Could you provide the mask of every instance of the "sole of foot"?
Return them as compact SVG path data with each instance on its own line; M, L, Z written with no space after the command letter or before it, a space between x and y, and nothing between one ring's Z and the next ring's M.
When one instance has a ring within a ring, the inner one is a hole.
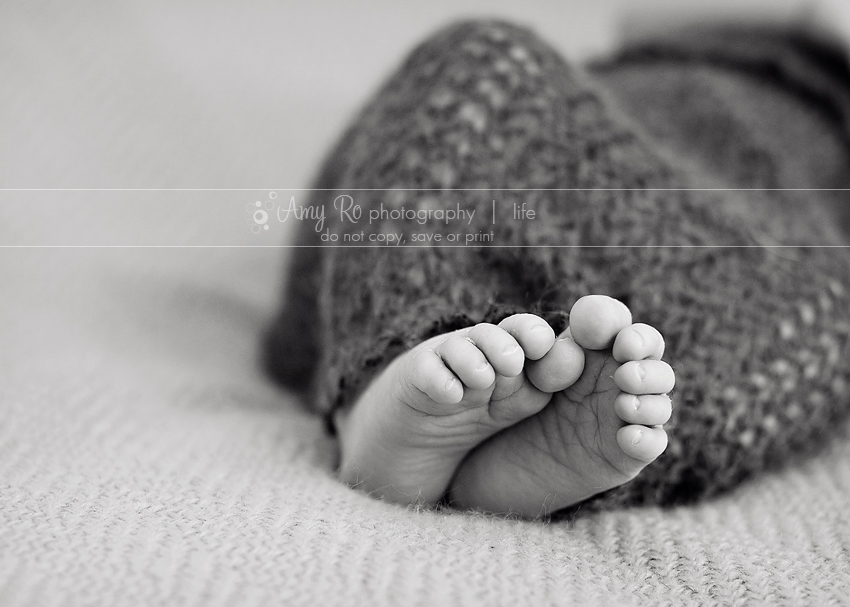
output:
M449 500L454 507L500 514L512 514L532 519L544 517L632 479L666 449L667 435L661 427L671 416L672 402L667 394L674 388L675 378L672 368L660 359L664 351L664 340L657 330L645 324L632 324L629 309L619 301L603 296L587 296L577 302L570 313L570 327L565 333L584 349L585 362L582 373L576 382L553 396L545 408L480 445L463 462L451 484Z
M570 386L580 377L584 364L584 352L572 339L557 339L552 328L542 319L532 314L516 314L497 325L484 323L429 339L397 358L375 378L352 406L337 413L335 420L340 439L341 456L339 474L341 480L376 497L403 504L434 504L443 497L459 464L472 448L495 433L541 411L551 401L552 393Z

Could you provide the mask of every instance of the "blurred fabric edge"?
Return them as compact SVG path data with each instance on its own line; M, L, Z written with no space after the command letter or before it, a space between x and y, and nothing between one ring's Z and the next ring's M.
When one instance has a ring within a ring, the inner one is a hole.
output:
M845 0L751 0L747 2L734 2L727 0L709 3L679 2L672 0L649 0L625 5L619 19L618 44L629 44L654 38L661 34L692 26L726 26L767 27L794 34L808 35L825 43L843 49L850 59L850 3Z

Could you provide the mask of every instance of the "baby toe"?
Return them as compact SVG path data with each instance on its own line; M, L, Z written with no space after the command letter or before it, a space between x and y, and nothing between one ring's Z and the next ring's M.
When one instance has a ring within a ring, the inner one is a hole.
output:
M494 325L487 323L482 323L473 327L465 336L484 354L496 373L508 377L513 377L518 375L522 372L525 360L525 355L518 341L506 331Z
M614 400L615 411L619 418L626 423L652 426L664 424L670 419L672 412L672 402L669 396L663 394L657 395L647 395L637 396L633 394L622 393Z
M477 390L486 389L495 382L495 372L482 351L466 337L459 335L454 335L438 346L435 351L442 359L448 367L461 381L464 385Z
M617 434L617 441L623 452L630 457L645 463L650 463L663 453L667 446L668 441L666 432L660 428L655 428L638 425L629 425L620 429Z
M572 339L563 338L556 341L547 353L539 360L531 362L526 365L526 375L532 385L542 392L551 394L565 389L576 382L584 369L584 351Z
M556 338L553 330L548 323L538 316L531 314L515 314L501 321L498 326L514 337L520 345L526 358L533 360L539 360L552 348Z
M647 359L660 359L663 355L665 346L663 337L659 331L653 327L642 323L636 323L619 331L615 339L613 349L613 356L618 362L622 362Z
M640 361L630 361L623 364L615 371L613 378L616 385L624 392L635 394L665 394L671 391L675 384L675 375L670 365L665 362L656 360L642 360Z
M609 347L619 332L632 323L631 313L626 305L611 297L599 295L590 295L580 298L572 307L569 320L571 334L576 343L583 348L594 350L601 350Z
M463 399L463 387L459 379L447 368L442 359L437 353L431 350L423 350L411 357L403 375L410 387L425 394L432 400L441 404L457 404Z

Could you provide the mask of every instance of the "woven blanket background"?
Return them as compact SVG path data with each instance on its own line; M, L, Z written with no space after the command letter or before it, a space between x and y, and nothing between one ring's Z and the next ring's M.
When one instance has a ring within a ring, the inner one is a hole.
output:
M256 363L257 337L277 304L282 251L271 249L5 249L0 257L0 605L396 605L515 605L846 604L850 601L850 443L838 442L819 458L754 481L728 497L691 508L622 510L550 525L466 515L415 511L379 502L339 485L332 477L333 446L317 421L261 377ZM329 9L252 3L246 7L153 8L149 5L0 7L0 188L303 187L323 148L402 51L449 15L448 3L426 19L397 12L330 14ZM16 192L0 191L0 242L90 242L111 233L139 243L161 231L163 219L203 232L205 219L195 207L178 204L149 213L117 204L85 205L94 193ZM568 11L539 4L524 15L567 52L593 51L606 34L588 3L575 4L572 29L586 23L596 39L557 33L557 18ZM337 46L310 42L319 35Z

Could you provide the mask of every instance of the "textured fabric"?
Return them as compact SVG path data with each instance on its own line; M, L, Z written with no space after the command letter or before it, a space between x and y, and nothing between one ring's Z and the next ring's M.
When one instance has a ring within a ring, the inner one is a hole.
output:
M562 331L566 312L581 295L601 292L627 301L636 319L659 328L667 343L666 357L678 373L668 451L630 483L612 491L594 506L681 503L730 489L753 474L821 446L850 410L846 392L850 381L850 257L845 249L803 247L777 252L757 244L838 245L848 240L836 226L847 201L846 192L788 192L775 189L847 187L850 164L846 126L850 81L845 63L810 45L767 32L695 34L626 51L613 61L595 68L607 88L565 63L553 49L527 30L496 22L469 22L449 27L416 49L347 131L322 172L317 188L427 188L446 191L358 191L356 200L364 209L424 209L458 205L476 212L468 232L493 230L496 247L362 248L305 249L291 282L300 286L271 334L269 368L292 385L304 386L314 365L312 404L320 413L350 405L362 389L393 357L434 334L480 322L495 322L516 311L541 313ZM529 203L539 220L490 224L491 195L470 188L524 188L497 194L502 205ZM400 225L389 221L330 223L335 232L389 233ZM684 187L760 188L768 191L683 192ZM320 310L321 334L304 336L315 309ZM605 188L588 192L550 191L556 188ZM307 229L301 237L319 242L317 234ZM429 225L448 234L451 226Z
M10 606L123 605L655 605L843 604L850 600L850 525L845 510L850 498L850 445L844 441L814 460L758 479L729 496L690 507L618 510L547 525L457 513L419 512L375 500L334 481L328 459L334 448L315 417L307 415L294 398L275 392L257 373L250 355L275 301L266 277L277 269L277 257L265 251L91 251L33 250L16 253L15 264L2 263L0 425L0 604Z

